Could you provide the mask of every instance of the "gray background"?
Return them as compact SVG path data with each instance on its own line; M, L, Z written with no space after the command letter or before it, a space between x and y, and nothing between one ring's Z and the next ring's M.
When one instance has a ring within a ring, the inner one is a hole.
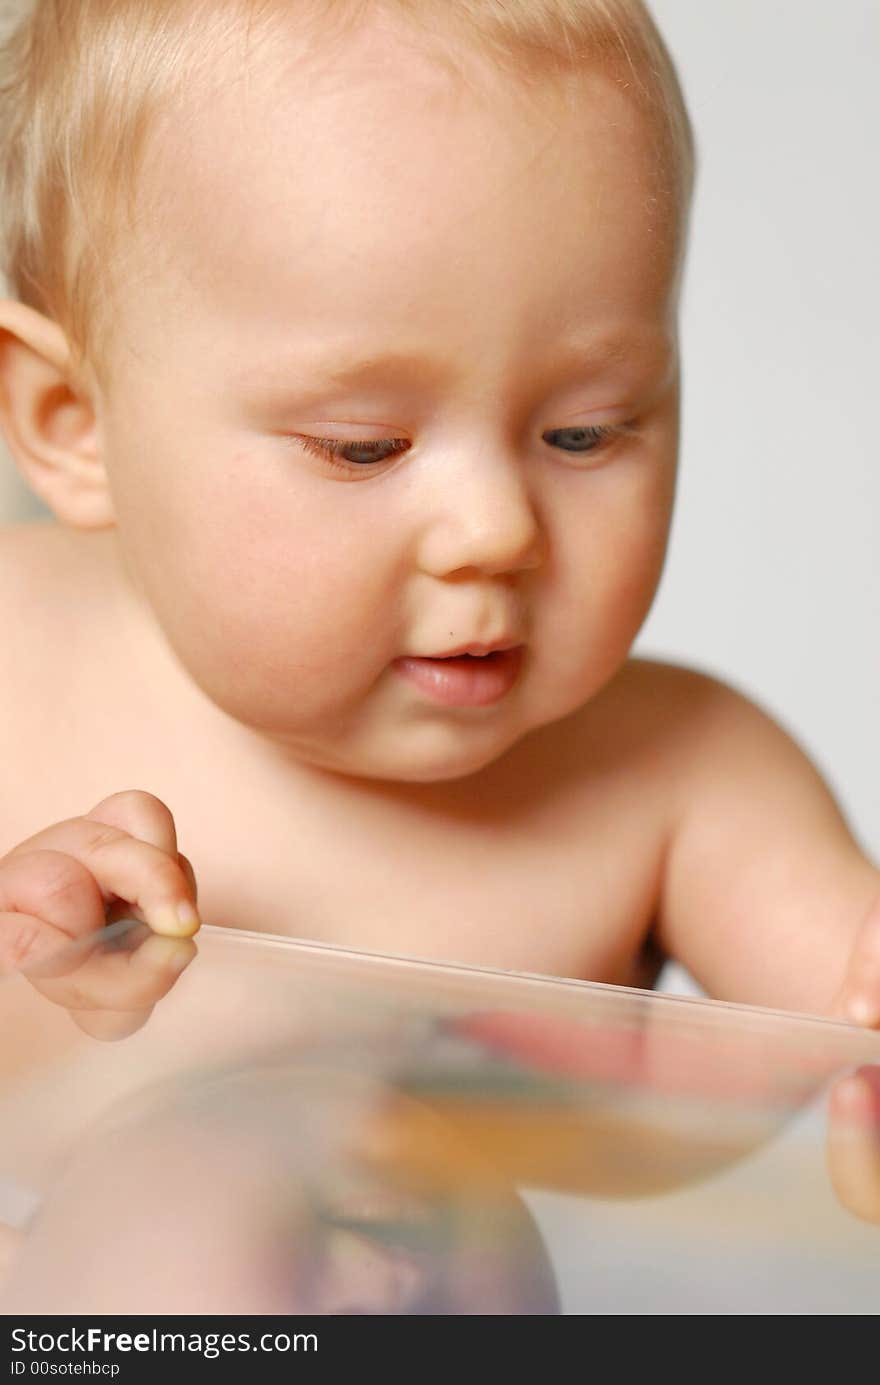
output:
M878 455L876 413L880 295L876 263L880 232L877 166L880 36L879 0L655 0L654 11L679 65L700 146L700 171L683 312L685 378L683 455L669 557L660 593L635 650L703 668L739 686L792 731L822 769L867 851L880 857L880 738L874 722L880 703L880 666L874 642L880 611L880 566L875 559ZM0 520L40 514L5 455L0 457ZM682 973L670 971L664 979L672 989L687 989Z
M679 65L699 143L701 164L682 321L685 370L684 435L678 498L665 579L636 649L704 667L742 688L788 727L823 771L867 852L880 857L880 664L877 647L880 584L875 513L880 495L876 414L880 304L877 139L880 123L880 5L877 0L711 0L656 0L653 10Z

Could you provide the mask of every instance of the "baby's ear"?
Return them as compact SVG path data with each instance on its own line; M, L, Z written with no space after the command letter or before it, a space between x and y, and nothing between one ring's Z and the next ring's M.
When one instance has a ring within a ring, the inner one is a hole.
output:
M58 324L17 300L0 299L0 422L9 449L26 482L63 523L79 528L96 529L113 527L115 518L105 470L98 445L93 402L72 381L71 356L66 336Z

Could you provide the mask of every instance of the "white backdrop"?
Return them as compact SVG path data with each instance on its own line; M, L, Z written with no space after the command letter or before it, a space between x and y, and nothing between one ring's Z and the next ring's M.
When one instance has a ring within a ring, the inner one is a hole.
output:
M877 148L880 125L880 2L872 0L655 0L653 9L678 62L699 140L701 162L683 317L685 373L684 439L677 506L664 584L636 648L703 666L742 687L785 723L819 762L867 850L880 856L880 661L876 644L880 596L876 514L880 500L880 464L876 412L880 366L880 207Z
M666 573L636 651L698 665L740 686L790 728L824 771L865 848L880 857L880 662L874 642L880 611L880 565L875 554L880 462L877 437L880 202L876 148L880 118L880 0L655 0L654 11L680 67L700 146L700 170L683 316L685 374L684 437L678 500ZM23 515L29 503L8 459L0 456L0 518Z

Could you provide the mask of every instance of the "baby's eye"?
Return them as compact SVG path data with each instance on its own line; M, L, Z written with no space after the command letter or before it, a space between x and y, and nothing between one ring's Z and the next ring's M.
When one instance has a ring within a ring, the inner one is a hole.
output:
M604 443L633 431L631 425L606 426L581 426L549 430L543 434L544 440L555 446L560 446L562 450L577 454L593 453L600 449Z
M306 450L333 465L344 463L351 467L365 466L380 464L401 453L408 445L405 439L383 439L368 441L331 440L298 435L298 440ZM390 449L383 454L382 449Z

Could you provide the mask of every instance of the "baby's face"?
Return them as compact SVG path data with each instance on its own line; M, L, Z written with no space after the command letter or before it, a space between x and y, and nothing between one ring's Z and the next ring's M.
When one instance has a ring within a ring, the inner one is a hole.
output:
M674 492L678 406L675 318L676 228L658 200L648 131L611 79L594 72L524 90L474 64L461 81L376 23L320 59L302 54L296 35L274 41L207 87L193 86L186 111L167 122L144 177L159 199L153 233L133 249L120 305L120 345L98 417L126 560L184 668L219 707L304 761L351 774L425 782L465 776L492 762L528 731L567 715L597 692L624 660L652 601L661 571ZM482 705L449 705L411 683L396 661L502 639L524 645L514 686ZM329 440L334 456L319 454L312 439Z
M73 1152L17 1250L0 1312L25 1312L194 1314L551 1314L559 1311L554 1277L539 1232L515 1190L427 1106L401 1094L392 1081L306 1062L282 1068L246 1071L201 1086L169 1085L166 1105L146 1092L129 1097L129 1115L115 1128L98 1125Z

